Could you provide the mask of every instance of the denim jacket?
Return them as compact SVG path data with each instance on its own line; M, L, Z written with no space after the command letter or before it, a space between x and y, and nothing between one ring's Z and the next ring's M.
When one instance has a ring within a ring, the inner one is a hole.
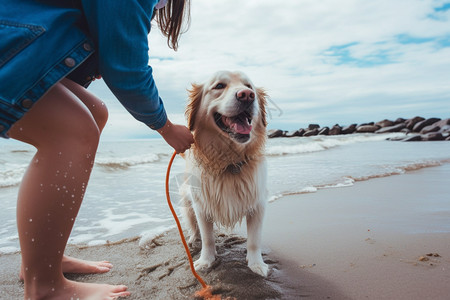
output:
M139 121L143 122L153 129L159 129L165 124L167 117L163 104L152 76L152 69L148 64L148 42L147 37L151 27L151 19L157 0L0 0L0 136L7 137L6 131L29 110L49 88L66 76L84 85L97 75L101 75L110 89L129 112Z

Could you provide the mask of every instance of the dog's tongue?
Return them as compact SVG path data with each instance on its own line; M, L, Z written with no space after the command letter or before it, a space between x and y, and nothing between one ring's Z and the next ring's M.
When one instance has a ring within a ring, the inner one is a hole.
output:
M233 118L223 116L222 119L223 123L233 131L233 132L241 134L248 134L250 133L252 129L252 125L249 124L247 118L245 117L231 117Z

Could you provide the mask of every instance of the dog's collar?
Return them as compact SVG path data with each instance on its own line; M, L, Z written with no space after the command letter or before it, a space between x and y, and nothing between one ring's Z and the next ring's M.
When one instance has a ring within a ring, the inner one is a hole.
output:
M226 171L230 172L232 174L236 175L240 173L242 168L246 163L246 161L242 161L234 164L231 164L227 166Z

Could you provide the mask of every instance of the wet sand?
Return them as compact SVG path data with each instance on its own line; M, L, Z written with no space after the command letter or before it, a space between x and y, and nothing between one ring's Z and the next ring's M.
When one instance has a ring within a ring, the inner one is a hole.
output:
M320 190L316 193L288 196L269 204L263 231L264 260L272 267L268 279L255 275L245 266L245 228L237 228L234 234L222 233L217 236L218 259L211 270L200 273L208 284L214 286L214 292L242 299L446 299L450 293L450 180L450 163L443 166L424 169L400 175L373 179L356 183L351 187ZM69 278L79 281L127 285L132 294L128 299L192 299L195 292L201 288L192 275L177 231L172 230L147 242L144 248L139 247L139 239L132 239L109 245L89 247L69 246L66 253L81 258L92 260L109 260L115 265L109 273L98 275L83 275L67 274ZM22 299L23 286L18 277L20 254L0 255L0 299ZM192 253L195 259L199 254L199 248L193 248Z
M317 284L330 283L332 293L328 295L333 299L450 299L450 163L442 166L428 168L399 175L356 182L354 186L345 188L320 190L316 193L297 196L290 196L270 204L264 232L264 244L269 245L273 253L290 260L289 268L295 272L299 269L320 279ZM312 299L321 298L311 294Z

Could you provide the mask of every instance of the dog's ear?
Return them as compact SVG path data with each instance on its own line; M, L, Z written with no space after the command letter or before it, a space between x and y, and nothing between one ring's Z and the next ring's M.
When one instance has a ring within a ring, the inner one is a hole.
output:
M261 114L261 120L264 127L266 127L267 126L266 113L267 98L267 94L265 90L262 88L256 88L256 91Z
M186 108L185 115L187 119L188 125L189 130L193 131L194 129L196 116L199 109L202 96L203 92L203 86L201 85L196 84L192 84L192 89L188 90L189 94L188 102Z

